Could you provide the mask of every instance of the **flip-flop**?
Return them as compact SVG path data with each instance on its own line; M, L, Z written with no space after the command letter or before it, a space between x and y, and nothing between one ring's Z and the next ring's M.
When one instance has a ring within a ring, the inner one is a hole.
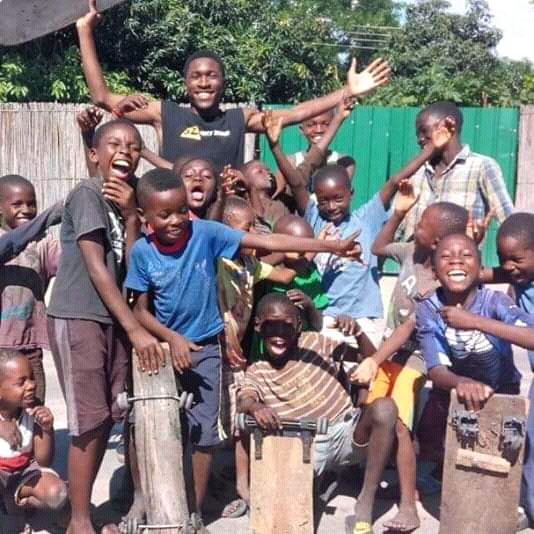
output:
M221 514L221 517L226 518L236 518L241 517L247 513L248 509L248 503L244 499L240 498L231 502L225 506Z
M353 534L373 534L372 527L371 523L364 521L360 521L356 522L353 528Z

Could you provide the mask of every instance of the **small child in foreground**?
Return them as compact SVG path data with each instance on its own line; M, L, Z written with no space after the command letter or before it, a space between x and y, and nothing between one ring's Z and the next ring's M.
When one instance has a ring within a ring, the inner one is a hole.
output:
M59 241L48 235L30 243L12 259L0 266L0 278L2 282L0 290L0 349L22 351L28 358L32 366L36 389L35 395L37 404L43 404L45 399L45 375L42 362L44 349L48 349L49 345L46 327L46 312L44 298L51 278L56 274L60 251ZM37 214L36 192L33 186L27 179L17 175L8 175L0 178L0 213L2 224L0 236L34 219Z
M247 370L245 379L238 393L238 410L253 416L262 428L274 430L280 427L282 418L318 417L323 416L328 418L330 425L326 436L316 436L315 442L314 469L316 477L341 465L361 463L367 458L364 482L355 507L355 524L346 524L353 534L372 534L372 514L375 494L392 447L397 410L392 400L387 398L379 399L372 404L361 409L353 407L349 396L337 379L337 368L330 354L324 354L308 349L299 348L298 343L301 332L301 323L298 308L283 294L271 293L262 298L258 306L256 318L256 328L263 339L266 350L266 359L252 364ZM294 384L299 384L297 394Z
M438 464L442 464L444 442L450 390L454 388L460 401L464 403L468 410L479 410L493 393L519 394L521 376L513 361L512 344L534 350L534 317L521 310L507 295L480 286L480 254L476 243L464 234L452 234L440 240L432 257L432 263L435 275L441 286L429 297L418 303L416 309L417 340L424 357L430 380L443 393L440 397L434 396L427 405L419 429L420 443L429 449Z
M54 454L54 440L53 415L47 407L35 404L35 395L36 387L33 378L31 364L26 356L17 351L0 350L0 501L9 515L21 508L32 509L61 510L67 502L67 489L65 484L50 467Z

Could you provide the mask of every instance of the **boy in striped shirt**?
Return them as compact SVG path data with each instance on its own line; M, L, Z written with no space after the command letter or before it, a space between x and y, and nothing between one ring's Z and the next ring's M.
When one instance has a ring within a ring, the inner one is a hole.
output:
M350 525L351 532L362 534L372 534L372 511L376 490L391 450L397 413L396 405L388 398L377 399L373 404L360 408L353 408L348 394L336 378L337 368L331 354L298 348L301 325L299 311L285 294L272 293L265 296L258 305L256 320L256 329L262 337L266 352L266 359L253 364L248 368L243 382L238 393L238 410L253 416L262 428L273 430L280 427L282 419L326 416L330 423L328 433L324 436L316 436L315 442L314 469L317 476L336 466L360 463L367 455L368 459L363 486L355 506L354 525ZM360 330L352 333L359 339L363 334Z

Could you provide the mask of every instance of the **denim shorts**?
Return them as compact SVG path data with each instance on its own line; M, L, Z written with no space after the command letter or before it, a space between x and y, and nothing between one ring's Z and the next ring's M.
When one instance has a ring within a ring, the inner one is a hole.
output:
M368 444L355 444L353 438L354 431L359 421L361 414L361 408L351 408L341 418L329 425L327 434L315 436L314 449L314 470L316 477L327 471L336 470L343 466L359 464L363 463L367 454L367 448Z

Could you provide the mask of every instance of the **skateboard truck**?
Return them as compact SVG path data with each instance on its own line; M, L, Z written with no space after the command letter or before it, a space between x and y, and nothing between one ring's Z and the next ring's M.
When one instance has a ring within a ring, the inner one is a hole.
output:
M303 443L303 463L311 463L311 446L313 442L313 436L316 434L326 434L328 430L328 419L323 416L318 418L286 419L281 421L282 425L281 433L287 432L299 435ZM255 444L255 459L258 460L262 459L262 447L263 437L268 433L259 426L254 418L243 413L237 415L236 420L236 426L243 431L253 431L253 436Z
M116 402L118 407L122 410L127 410L132 402L147 400L163 400L167 399L176 400L179 404L179 409L190 409L193 402L193 394L184 391L179 395L181 396L169 394L137 396L129 397L127 392L122 392L117 395Z
M504 450L514 454L518 452L523 442L523 438L525 435L525 420L517 417L509 416L503 418L501 433L502 447Z
M180 534L192 534L195 530L188 522L184 524L155 524L151 525L145 524L141 524L137 518L128 518L123 521L120 530L121 534L138 534L143 531L157 530L162 529L179 529Z
M464 447L467 442L474 442L478 437L480 429L479 420L479 414L464 410L454 410L451 415L451 425L456 431L458 439L459 439Z

